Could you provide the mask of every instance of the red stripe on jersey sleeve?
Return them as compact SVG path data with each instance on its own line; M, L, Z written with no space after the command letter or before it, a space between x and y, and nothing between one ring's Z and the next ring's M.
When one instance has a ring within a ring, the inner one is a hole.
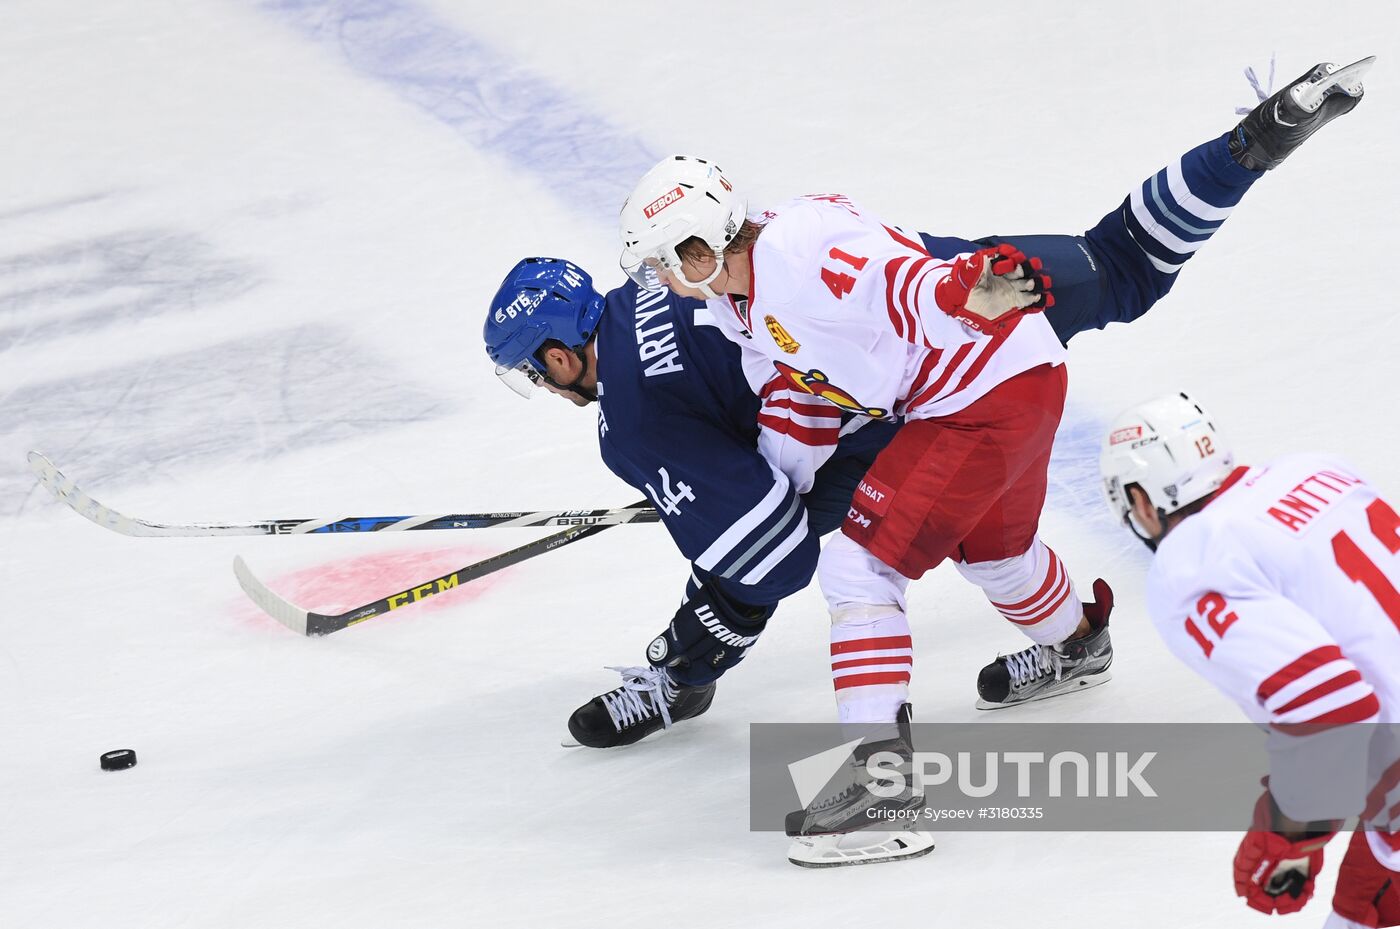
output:
M839 443L839 427L823 428L815 428L795 423L788 419L780 418L761 413L757 417L758 424L775 433L786 435L804 445L815 447L833 446Z
M1317 648L1303 655L1273 674L1259 685L1257 692L1258 700L1263 703L1285 686L1324 664L1344 657L1339 647L1334 644Z
M964 343L954 354L937 380L910 400L906 407L906 411L914 409L938 395L946 385L953 373L963 361L975 343Z
M1020 323L1025 315L1019 315L1001 328L992 339L984 347L980 355L960 380L953 393L961 390L973 381L981 372L992 357Z
M1380 715L1380 702L1374 693L1369 693L1363 698L1309 720L1290 724L1274 723L1272 728L1287 735L1302 736L1315 734L1343 725L1364 722Z
M1360 672L1354 669L1343 673L1320 685L1313 688L1286 704L1273 711L1275 716L1281 716L1351 684L1364 681Z
M915 385L922 384L930 375L936 366L942 354L942 349L933 349L925 358L921 365L919 370L911 383Z
M831 642L831 655L835 655L853 652L900 649L912 649L912 636L890 636L865 638L835 642Z
M909 297L911 285L922 269L934 260L930 258L919 258L911 265L903 285L900 290L897 301L900 309L908 316L909 308Z
M895 282L900 268L911 259L907 256L900 256L886 263L885 272L887 283L886 295L888 315L897 334L903 338L907 337L901 313L896 305L895 292Z
M908 672L881 672L875 673L849 675L833 679L834 689L838 690L861 686L900 684L908 684L911 676Z
M944 264L935 264L924 269L918 281L914 283L912 290L912 301L906 312L922 320L922 310L920 305L919 296L924 281L936 271L950 266ZM926 334L922 340L926 347L932 347ZM941 307L938 312L942 312Z
M1388 767L1377 780L1368 794L1367 804L1360 817L1364 821L1375 817L1387 800L1389 794L1396 786L1400 786L1400 760L1397 760ZM1394 820L1393 813L1390 818Z

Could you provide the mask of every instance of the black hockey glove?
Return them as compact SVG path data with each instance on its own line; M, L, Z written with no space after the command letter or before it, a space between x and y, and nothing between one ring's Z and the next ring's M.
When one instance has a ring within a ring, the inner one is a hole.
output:
M711 581L705 585L678 610L667 629L653 640L647 648L647 658L652 666L666 669L674 682L683 686L702 686L711 683L740 661L757 640L776 605L754 606L740 603L729 597Z

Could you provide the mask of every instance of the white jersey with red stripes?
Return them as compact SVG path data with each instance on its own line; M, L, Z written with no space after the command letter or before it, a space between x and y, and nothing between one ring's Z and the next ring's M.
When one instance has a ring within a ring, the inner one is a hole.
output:
M775 369L788 394L818 397L842 410L878 417L933 418L962 410L1008 378L1042 364L1062 364L1066 352L1042 314L1024 314L995 335L981 334L941 311L934 300L934 285L948 273L952 262L931 258L914 238L864 212L839 194L799 198L752 218L765 224L752 253L751 298L747 301L724 298L710 301L710 309L722 329L749 354L756 353L769 360L768 379Z
M788 478L797 494L805 494L812 489L816 473L837 450L840 438L869 423L870 417L843 417L842 411L821 399L798 389L775 372L770 360L744 341L739 341L741 368L751 391L760 398L758 451L769 464ZM743 338L730 326L723 325L713 312L718 303L711 302L705 309L696 311L696 322L721 329L732 340ZM733 312L726 306L722 314L732 320Z
M1237 704L1252 721L1271 728L1272 757L1303 740L1317 740L1347 723L1400 722L1400 516L1354 468L1336 458L1313 453L1282 457L1262 467L1238 468L1206 508L1184 520L1162 542L1148 577L1147 594L1152 619L1171 650ZM1400 790L1394 786L1398 768L1390 751L1377 758L1378 743L1367 760L1369 801L1400 813ZM1355 808L1307 818L1339 818L1362 811ZM1272 771L1271 784L1278 797L1280 772Z

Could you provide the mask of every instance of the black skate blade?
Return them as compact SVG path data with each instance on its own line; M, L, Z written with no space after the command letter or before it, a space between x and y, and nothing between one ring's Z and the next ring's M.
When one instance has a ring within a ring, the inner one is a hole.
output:
M628 748L648 742L658 738L671 730L667 728L663 728L649 734L635 742L603 748L593 749L599 751L609 751ZM560 739L560 748L571 749L587 748L571 735L567 734Z
M1370 56L1333 71L1315 81L1299 83L1289 90L1290 103L1307 113L1314 113L1320 108L1324 100L1333 92L1340 92L1359 99L1364 93L1362 79L1376 61L1376 56Z

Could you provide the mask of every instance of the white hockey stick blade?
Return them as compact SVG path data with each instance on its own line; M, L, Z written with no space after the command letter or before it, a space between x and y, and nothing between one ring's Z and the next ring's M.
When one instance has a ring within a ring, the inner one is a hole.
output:
M198 524L189 526L167 526L129 517L100 503L86 493L71 479L66 476L42 453L31 450L27 456L29 466L40 482L58 499L80 515L102 527L124 535L138 537L172 537L196 535L252 535L267 534L263 528L255 526L206 527Z
M276 594L254 575L240 556L236 556L233 565L235 575L241 587L248 597L265 612L298 634L307 635L308 611L298 607Z
M883 863L921 857L934 849L933 837L929 832L911 831L887 832L862 830L850 833L808 836L801 836L794 839L789 847L788 858L791 863L806 868L824 868Z
M127 517L102 505L84 492L70 479L63 475L47 457L36 451L30 451L27 456L29 466L40 482L60 501L82 516L102 527L130 536L155 536L162 535L158 528Z

